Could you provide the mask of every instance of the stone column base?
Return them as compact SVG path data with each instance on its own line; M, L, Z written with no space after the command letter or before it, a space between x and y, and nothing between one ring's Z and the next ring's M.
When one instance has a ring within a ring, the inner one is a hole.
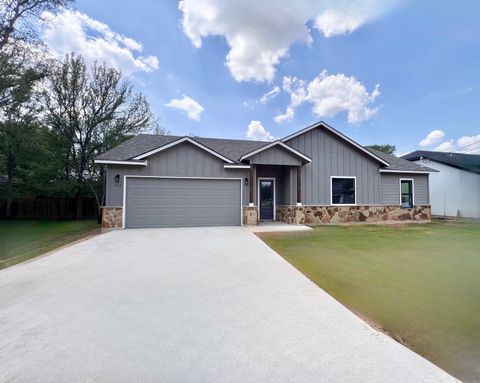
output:
M106 206L102 208L102 228L123 228L123 207L110 207Z
M243 209L243 225L258 225L258 210L257 206L244 206Z

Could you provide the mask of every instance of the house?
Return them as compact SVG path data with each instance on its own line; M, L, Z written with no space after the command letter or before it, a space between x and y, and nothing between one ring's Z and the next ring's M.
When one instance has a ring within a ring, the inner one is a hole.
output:
M473 218L480 218L480 155L472 154L451 153L419 150L403 156L403 158L417 164L430 167L439 171L430 176L431 191L430 195L432 210L432 214L442 216L455 216Z
M429 179L430 168L373 150L367 149L325 123L319 122L274 142L142 134L123 143L96 158L95 163L106 165L106 203L103 209L103 227L141 228L149 227L208 226L254 224L266 220L276 220L297 224L356 222L375 222L391 220L430 220Z

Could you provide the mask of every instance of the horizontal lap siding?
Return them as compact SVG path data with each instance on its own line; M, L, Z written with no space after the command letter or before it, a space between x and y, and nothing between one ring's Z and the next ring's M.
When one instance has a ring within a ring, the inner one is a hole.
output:
M323 205L330 204L330 176L355 176L357 180L357 204L380 204L380 186L379 163L371 158L348 143L340 139L331 133L320 128L316 128L285 142L295 149L309 156L313 162L302 166L302 203L309 205Z
M176 177L197 177L242 178L248 177L248 169L224 169L224 162L209 153L189 143L183 143L176 146L151 156L147 158L148 164L146 167L142 166L128 166L108 165L107 170L107 177L106 181L107 185L106 206L123 206L123 180L125 175L163 176ZM244 204L248 203L248 187L242 181L243 193L243 200ZM115 185L114 178L116 174L120 175L120 182Z
M414 203L417 205L429 205L428 175L418 175L395 173L390 174L384 173L381 176L381 204L396 205L400 204L400 179L414 179Z

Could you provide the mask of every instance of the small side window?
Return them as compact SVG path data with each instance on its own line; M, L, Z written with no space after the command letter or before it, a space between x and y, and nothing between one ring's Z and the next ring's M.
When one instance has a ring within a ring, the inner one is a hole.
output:
M406 208L412 208L413 206L413 181L411 180L401 180L400 183L401 203L401 207Z

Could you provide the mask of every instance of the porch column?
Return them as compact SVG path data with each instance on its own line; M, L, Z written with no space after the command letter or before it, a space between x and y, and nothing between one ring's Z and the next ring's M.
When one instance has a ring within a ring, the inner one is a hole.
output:
M252 163L250 167L249 182L249 204L252 205L254 204L254 166Z
M297 194L296 199L297 205L301 205L301 168L299 165L297 168Z

